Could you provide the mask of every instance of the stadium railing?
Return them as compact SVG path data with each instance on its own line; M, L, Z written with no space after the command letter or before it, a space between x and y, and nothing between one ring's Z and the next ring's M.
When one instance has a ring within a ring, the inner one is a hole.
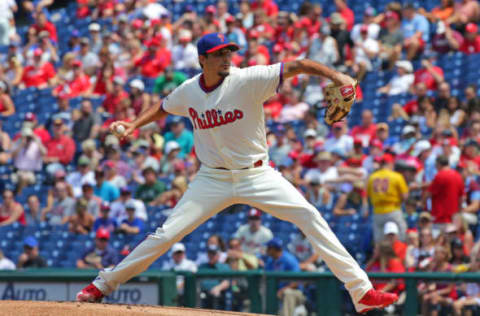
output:
M165 306L176 306L176 274L185 276L184 291L184 306L189 307L197 307L197 284L203 279L234 279L243 278L248 281L247 296L250 302L250 312L259 313L276 314L278 310L278 303L277 292L279 282L287 280L308 282L316 285L315 298L317 315L341 316L342 292L342 286L332 273L326 272L319 273L311 272L266 272L257 270L253 271L200 271L196 273L182 272L175 273L156 270L149 270L134 278L129 282L158 282L158 304ZM406 299L402 309L405 316L417 315L419 301L418 299L417 284L422 281L475 282L480 282L480 273L439 273L415 272L413 273L368 273L370 279L403 279L405 283ZM28 269L23 271L0 271L0 282L89 282L98 275L96 270L56 269ZM262 299L261 290L264 285L265 300ZM265 308L262 307L265 301Z

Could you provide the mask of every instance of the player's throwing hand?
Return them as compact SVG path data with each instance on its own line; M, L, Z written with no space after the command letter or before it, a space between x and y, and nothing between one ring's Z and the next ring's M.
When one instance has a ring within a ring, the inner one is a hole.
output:
M109 128L110 128L110 132L120 139L125 138L131 135L135 129L134 124L128 122L120 121L116 121L111 124Z

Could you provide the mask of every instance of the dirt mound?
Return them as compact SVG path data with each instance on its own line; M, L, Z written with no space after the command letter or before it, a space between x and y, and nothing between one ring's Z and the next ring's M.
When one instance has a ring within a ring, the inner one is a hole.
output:
M136 305L99 304L71 302L56 302L34 301L0 301L0 316L120 316L124 315L133 316L156 315L157 316L244 316L248 315L253 316L262 316L258 314L239 313L186 308Z

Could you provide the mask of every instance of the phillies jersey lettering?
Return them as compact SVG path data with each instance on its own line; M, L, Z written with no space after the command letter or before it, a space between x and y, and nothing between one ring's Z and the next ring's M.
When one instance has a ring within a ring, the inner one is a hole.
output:
M207 111L199 116L197 112L194 108L189 108L189 113L195 129L208 129L234 122L238 119L242 119L244 115L242 111L236 109L232 111L227 111L223 117L223 115L221 110L212 109Z
M190 118L193 128L196 154L199 160L208 167L216 168L239 169L250 167L257 161L262 161L266 164L268 160L263 104L267 99L276 94L277 89L282 80L282 63L266 66L257 66L239 69L235 67L230 67L230 74L213 90L206 89L200 85L200 74L187 80L163 100L163 109L169 113Z

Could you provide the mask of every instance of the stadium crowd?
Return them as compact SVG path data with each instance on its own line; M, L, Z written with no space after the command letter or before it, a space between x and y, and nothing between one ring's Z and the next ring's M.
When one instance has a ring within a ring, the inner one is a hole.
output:
M54 10L55 0L16 1L2 0L0 4L0 177L0 227L60 227L71 234L94 236L94 241L75 262L77 268L102 268L112 266L131 249L127 243L113 248L108 241L115 235L142 235L155 228L147 224L157 211L166 216L180 198L198 169L190 121L180 117L171 117L138 129L130 139L119 140L108 132L109 123L118 120L132 121L142 111L161 100L186 79L200 72L195 43L202 34L219 31L241 47L232 60L237 68L309 58L348 73L358 79L357 102L346 120L327 127L323 122L322 88L329 82L301 75L283 83L279 93L264 105L270 163L297 187L334 227L347 217L362 226L361 254L355 256L368 271L396 272L415 271L463 272L480 270L478 213L480 209L479 155L480 145L480 101L478 85L480 4L474 0L429 2L428 7L417 3L386 2L379 11L367 1L354 11L349 6L355 1L336 0L329 5L305 1L289 12L287 2L270 0L214 1L80 0ZM176 243L161 266L168 270L230 269L239 270L323 271L327 269L300 230L285 239L262 224L262 210L248 209L247 223L226 233L204 236L204 249L187 259L188 244ZM474 283L455 284L427 281L419 285L422 315L438 315L445 306L460 316L464 307L480 305L480 287ZM204 280L201 285L203 307L242 310L247 286L241 281ZM282 315L301 315L311 309L311 285L285 281L278 288ZM50 264L40 254L40 239L29 233L22 244L23 252L9 259L0 252L0 269L44 267ZM401 294L406 288L402 280L376 281L374 287ZM466 63L449 65L441 61L452 56ZM17 25L16 12L20 9L28 19ZM179 277L176 284L182 296L184 279ZM234 207L227 212L244 212L246 208Z

